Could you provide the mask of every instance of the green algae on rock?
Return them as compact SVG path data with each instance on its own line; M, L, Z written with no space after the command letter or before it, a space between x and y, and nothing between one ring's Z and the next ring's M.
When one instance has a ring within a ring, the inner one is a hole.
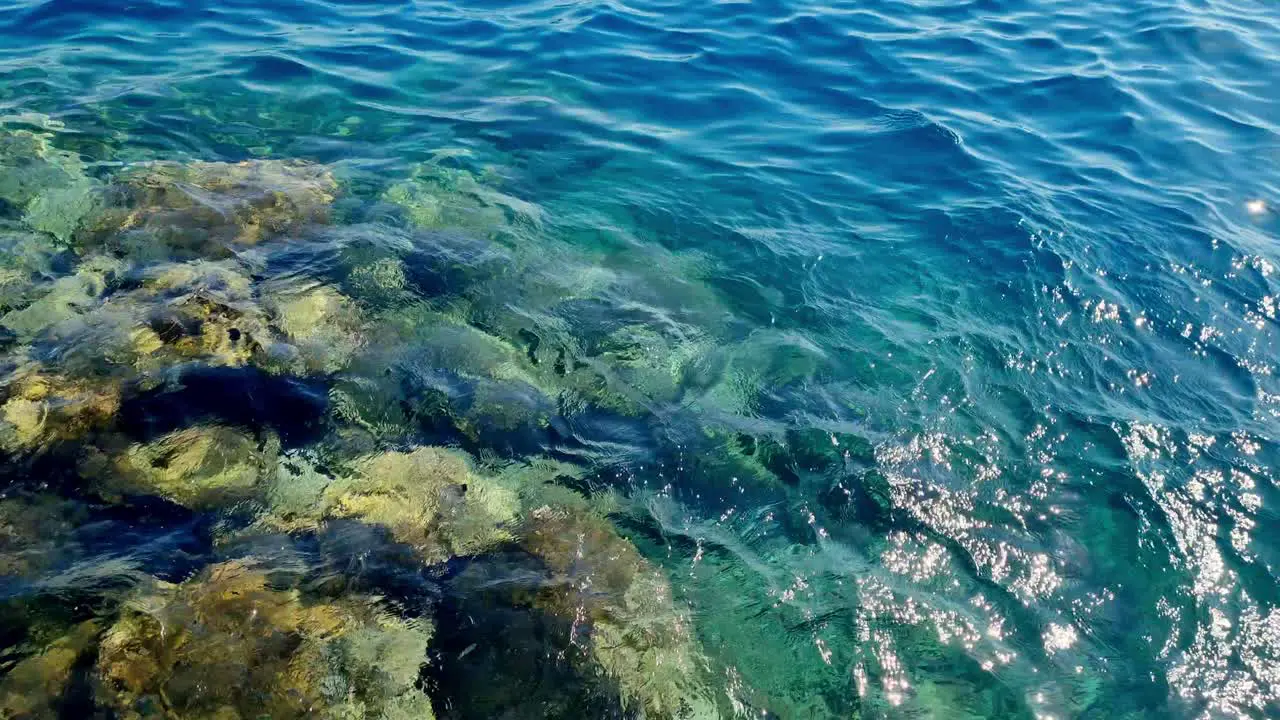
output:
M50 235L63 244L70 243L81 224L96 211L100 203L101 188L97 182L86 175L85 165L76 154L56 148L52 143L54 134L21 129L13 130L0 129L0 200L23 209L23 221L30 228Z
M261 491L260 482L274 470L280 442L272 435L261 441L237 429L219 425L187 427L146 443L134 444L116 453L90 448L81 464L81 473L92 480L100 493L107 497L127 495L147 495L158 496L193 509L219 508L257 497Z
M298 291L269 292L269 305L274 325L280 329L289 343L298 351L296 357L282 362L268 361L268 368L277 364L300 375L310 372L333 373L343 369L363 345L363 323L357 308L350 299L328 286L319 285Z
M330 207L338 191L338 184L327 167L298 161L256 160L237 163L207 162L151 162L129 167L116 176L114 185L106 191L107 205L87 230L89 244L104 243L125 249L135 256L158 253L161 258L174 254L213 258L226 257L239 248L244 248L275 237L300 233L305 227L328 222Z
M263 521L292 529L315 527L326 520L348 518L386 529L394 540L414 548L426 563L440 562L459 555L474 555L512 538L510 530L519 512L519 501L512 490L472 470L466 458L458 452L434 447L422 447L409 452L392 451L355 458L335 477L326 477L293 457L275 477L275 486L266 494L273 514Z
M121 389L116 381L74 378L45 371L34 364L23 364L3 383L7 395L0 409L0 448L12 453L38 451L55 443L78 439L95 429L104 427L112 421L120 405Z
M393 307L411 300L414 295L410 289L403 260L395 257L383 257L352 267L348 273L345 282L352 295L364 303L375 308Z
M471 172L434 163L424 163L417 167L410 178L389 187L383 195L384 201L402 207L407 220L415 226L424 229L455 228L472 228L488 231L499 231L512 223L539 224L541 213L536 206L500 192L477 178Z
M400 619L381 609L376 598L350 597L332 601L305 601L297 590L273 589L265 571L250 561L234 560L211 566L198 576L177 586L160 582L137 593L103 637L97 662L98 702L124 720L177 717L212 720L319 717L328 720L396 720L433 717L429 698L416 686L432 631L424 621Z
M555 411L554 389L544 390L536 373L532 373L522 353L507 342L420 302L376 314L365 334L384 341L370 344L353 361L331 390L334 417L350 429L358 428L381 440L410 440L419 425L451 426L457 433L475 443L483 437L544 428Z
M19 720L56 720L63 717L60 707L75 668L93 649L100 631L96 621L85 621L38 653L24 659L12 667L0 682L0 718Z
M540 593L533 604L548 611L581 621L590 661L619 685L623 702L648 718L705 719L720 717L711 687L701 679L707 669L689 618L676 608L669 583L661 571L648 563L631 543L620 537L606 520L589 512L544 506L531 511L521 534L521 545L545 562L558 581Z
M277 283L255 283L237 262L197 260L183 263L164 263L128 274L131 289L110 294L109 301L76 315L73 307L52 328L49 338L60 345L60 362L82 374L109 372L153 375L178 364L191 362L228 367L256 366L270 372L295 374L330 373L342 368L363 342L363 323L355 304L328 286L313 286L302 289L280 288Z
M99 305L103 296L111 289L125 269L125 264L113 258L98 255L85 258L78 265L74 274L59 278L48 285L46 290L35 300L21 309L14 309L0 317L0 325L12 332L21 340L29 340L65 321L81 316Z
M263 314L256 306L222 302L207 295L189 295L142 308L142 323L130 334L132 351L136 354L135 366L140 370L162 368L185 361L198 361L209 365L237 367L249 364L261 356L260 343L262 339L270 337Z
M39 195L28 204L23 219L26 224L35 230L48 234L64 245L71 243L80 227L95 213L101 204L101 185L86 178L79 178L62 187L50 188Z
M24 207L48 188L57 187L72 182L83 174L83 164L73 155L56 149L51 143L52 133L18 129L0 131L0 198L19 207Z
M0 315L26 306L46 292L46 286L56 275L54 268L61 252L42 235L12 223L0 221Z

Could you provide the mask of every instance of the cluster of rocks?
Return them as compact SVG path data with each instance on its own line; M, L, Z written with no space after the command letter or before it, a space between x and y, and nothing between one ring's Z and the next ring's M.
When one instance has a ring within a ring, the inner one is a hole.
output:
M576 260L582 272L564 274L563 258L502 242L538 230L545 221L534 207L503 194L463 170L429 164L370 201L396 222L331 225L344 188L331 167L292 161L142 163L101 176L55 144L52 130L0 131L0 445L10 467L51 467L57 483L14 482L23 492L0 502L0 580L30 580L76 561L73 538L86 521L84 506L116 509L157 502L187 515L217 517L209 560L170 582L151 576L106 593L93 617L31 632L0 683L0 717L66 717L70 696L87 696L96 713L123 718L433 718L429 683L434 623L430 602L409 611L370 590L341 590L283 571L251 539L273 537L302 542L350 522L369 529L423 575L457 562L517 551L535 563L546 580L516 604L569 623L576 673L606 678L630 717L705 718L722 716L695 633L665 577L608 520L610 492L588 495L559 486L558 479L585 476L584 464L547 461L558 440L588 446L568 424L575 413L603 413L640 423L658 408L724 393L702 365L715 341L693 318L665 314L636 294L639 274L592 270L590 258ZM190 398L198 374L321 391L322 418L283 418L277 425L218 411L220 397ZM689 314L726 315L708 293L687 292ZM156 396L191 405L157 419L142 412ZM289 421L320 426L301 439L284 427Z

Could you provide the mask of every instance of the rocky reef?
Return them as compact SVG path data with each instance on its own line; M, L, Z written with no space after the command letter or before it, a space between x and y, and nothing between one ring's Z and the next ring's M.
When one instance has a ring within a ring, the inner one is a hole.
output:
M0 716L7 718L21 718L33 720L52 720L62 717L66 693L76 668L95 648L100 629L95 621L90 620L82 623L35 654L24 659L13 666L0 682Z
M279 440L271 435L262 441L233 428L215 425L186 428L173 432L148 443L136 443L112 453L107 442L86 452L80 471L104 497L119 498L129 495L149 495L158 496L192 509L222 508L257 496L260 483L274 466L279 446Z
M123 718L286 718L379 719L433 718L429 698L416 685L431 636L430 626L420 621L400 619L359 598L308 602L297 591L273 588L266 573L249 562L231 561L209 567L195 578L178 585L158 583L128 599L119 619L104 632L96 664L100 702Z
M22 583L62 563L58 543L92 523L80 506L88 502L120 526L199 534L178 553L123 553L110 582L87 589L89 613L52 620L2 667L0 715L17 718L66 717L90 708L104 718L403 718L468 716L424 681L462 668L474 642L449 656L433 644L436 608L478 568L516 567L489 610L506 617L537 617L538 655L558 658L555 671L578 684L573 698L540 694L543 710L578 708L619 717L688 720L726 716L725 697L712 690L715 669L665 573L619 532L612 514L628 500L627 469L673 438L699 454L690 467L766 494L784 492L799 460L769 432L743 433L721 418L748 414L776 390L809 381L822 371L822 357L795 337L739 337L727 307L696 278L696 258L641 252L621 238L610 252L586 251L557 236L543 210L504 191L495 176L443 153L402 178L349 186L334 167L296 160L224 162L155 159L96 169L59 146L56 123L0 133L0 449L15 468L39 468L39 481L0 501L0 578ZM454 640L477 632L455 606L446 613ZM493 696L520 702L515 689Z
M54 443L77 440L94 429L108 425L120 407L121 390L118 384L109 380L75 378L44 371L34 364L24 364L13 371L3 386L7 396L0 408L0 448L13 453L39 450Z
M105 193L105 208L85 228L83 244L100 245L137 256L154 255L164 250L169 256L217 258L229 256L238 249L282 236L299 234L310 225L326 222L339 185L325 166L293 161L258 160L235 163L211 162L149 162L130 167L116 177Z
M101 188L95 180L87 175L85 163L74 153L57 147L53 141L61 125L47 118L34 118L38 129L17 128L0 131L0 201L19 210L24 223L32 229L50 236L56 242L65 244L70 242L81 225L97 211L101 202Z
M517 517L519 502L513 491L472 470L463 455L443 448L425 447L408 452L395 451L355 458L333 476L324 475L301 459L283 462L268 493L270 511L265 522L291 529L314 528L326 520L354 519L385 530L397 542L413 548L426 563L441 562L455 556L479 553L511 539L511 526Z
M624 705L649 718L700 719L719 717L715 699L706 681L707 661L699 649L689 617L677 609L669 583L661 571L648 563L629 542L622 538L601 518L580 509L544 506L530 512L522 543L528 550L547 564L554 581L532 601L538 608L574 620L572 644L585 643L584 660L617 683Z

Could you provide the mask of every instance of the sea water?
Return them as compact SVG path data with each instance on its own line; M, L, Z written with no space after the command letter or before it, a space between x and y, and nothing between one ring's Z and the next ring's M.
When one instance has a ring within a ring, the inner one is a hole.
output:
M1279 449L1280 9L1263 0L980 0L531 2L148 0L0 0L0 481L0 706L5 717L340 718L1260 718L1280 715Z

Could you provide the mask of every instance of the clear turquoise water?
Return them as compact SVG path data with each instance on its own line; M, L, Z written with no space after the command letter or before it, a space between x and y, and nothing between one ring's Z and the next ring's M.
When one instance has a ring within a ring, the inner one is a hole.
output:
M629 407L568 401L562 391L498 384L499 402L546 412L542 423L512 425L480 415L464 429L427 415L381 446L447 445L510 463L550 455L582 470L576 493L618 492L612 523L668 580L676 605L688 613L722 717L1258 718L1280 716L1280 584L1278 312L1280 276L1280 10L1259 0L742 2L93 2L0 0L0 118L6 130L44 129L102 185L139 162L300 159L330 166L342 190L322 240L275 242L236 252L259 284L310 276L330 283L343 251L392 248L405 261L413 292L440 307L466 305L465 324L521 347L546 370L557 342ZM438 630L423 677L439 717L548 717L640 711L552 701L580 679L543 661L576 638L559 624L528 631L484 594L528 570L501 551L409 569L392 562L360 582L428 608ZM129 376L115 430L138 442L209 416L256 431L272 427L295 452L335 443L329 392L387 365L398 373L387 407L435 397L465 410L487 386L467 373L477 349L445 336L373 335L352 365L310 373L223 376L195 361L167 386ZM52 493L93 507L41 571L4 579L5 598L109 616L118 595L151 575L179 581L208 564L287 541L217 541L232 510L192 511L158 499L122 508L89 494L75 468L96 434L51 452L9 452L4 474L12 496ZM481 178L499 212L460 212L419 236L385 192L424 164ZM105 364L95 337L54 330L8 341L8 365L29 356L63 373L78 354ZM33 652L32 623L13 609L1 634L9 664ZM69 275L90 253L63 249L43 279ZM649 333L620 352L609 342L627 326ZM21 229L23 208L6 203L6 233ZM134 273L160 260L117 251ZM294 532L287 543L325 545Z

